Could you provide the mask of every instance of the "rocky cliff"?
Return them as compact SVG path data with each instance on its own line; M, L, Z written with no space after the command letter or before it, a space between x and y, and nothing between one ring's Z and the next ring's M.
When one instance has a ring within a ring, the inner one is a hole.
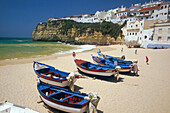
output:
M35 41L60 41L68 43L81 44L113 44L117 40L121 41L121 38L119 37L121 33L121 26L117 24L114 24L110 22L96 23L80 23L70 20L59 20L57 21L48 21L44 23L39 23L36 28L33 32L32 35L32 39Z

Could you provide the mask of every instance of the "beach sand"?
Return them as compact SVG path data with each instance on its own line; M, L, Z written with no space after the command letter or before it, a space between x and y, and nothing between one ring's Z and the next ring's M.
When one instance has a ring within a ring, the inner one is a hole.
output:
M97 92L101 99L98 105L98 112L101 113L138 113L170 113L170 49L159 49L155 50L151 49L145 49L139 48L136 56L135 53L135 48L128 48L123 45L112 45L110 46L98 46L93 50L81 52L76 54L76 58L87 60L92 62L91 54L97 55L97 50L99 49L105 54L116 56L120 56L125 55L126 59L138 59L139 76L135 76L131 73L121 73L119 81L112 77L103 77L97 76L96 79L93 79L94 76L86 76L77 80L75 84L75 88L76 90L84 93L88 93L92 91ZM6 101L23 106L24 106L42 113L46 113L50 110L53 112L59 112L59 111L52 109L46 109L43 103L37 103L40 99L36 86L37 78L32 66L34 61L39 61L55 67L61 70L69 72L73 72L79 74L76 68L75 64L73 60L72 54L65 54L61 55L55 55L36 58L21 59L15 60L10 60L0 61L0 102ZM149 65L146 64L145 56L148 56L149 60ZM121 52L121 47L125 48L123 52Z

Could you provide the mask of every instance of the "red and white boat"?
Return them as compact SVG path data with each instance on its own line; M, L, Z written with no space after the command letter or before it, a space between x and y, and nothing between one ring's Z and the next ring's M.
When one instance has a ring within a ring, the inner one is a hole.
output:
M74 60L78 69L83 72L89 74L95 75L106 76L110 76L115 74L116 70L115 68L108 66L104 66L96 64L83 60L79 59L76 59Z

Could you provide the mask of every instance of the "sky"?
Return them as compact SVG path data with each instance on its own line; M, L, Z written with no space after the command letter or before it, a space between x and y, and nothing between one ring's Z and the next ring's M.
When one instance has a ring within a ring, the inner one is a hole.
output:
M49 18L54 17L59 18L72 15L86 14L90 13L94 13L97 11L107 11L118 7L120 8L122 4L128 8L133 4L149 2L151 0L0 0L0 37L14 37L27 38L31 38L33 30L35 29L38 23L42 22L46 22Z

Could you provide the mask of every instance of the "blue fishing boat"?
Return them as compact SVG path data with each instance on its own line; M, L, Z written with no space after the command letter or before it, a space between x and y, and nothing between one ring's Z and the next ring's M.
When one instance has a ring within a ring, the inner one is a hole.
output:
M44 103L51 107L62 111L76 113L82 113L87 111L88 109L89 100L83 98L89 96L86 94L73 91L71 91L67 89L56 86L51 85L38 81L37 86L37 87L40 97Z
M132 69L132 65L131 64L127 64L117 63L116 64L108 59L100 58L102 57L92 56L93 61L97 63L98 64L106 66L110 66L114 68L116 68L116 66L120 66L120 68L119 72L130 72Z
M125 64L132 64L133 62L132 61L128 61L124 60L125 58L124 54L122 57L115 57L107 55L102 54L99 52L97 52L99 56L103 57L104 59L108 59L112 62L113 62L117 61L118 63Z
M59 70L54 68L54 67L38 62L35 62L34 60L33 67L33 68L35 72L39 78L42 82L57 86L64 87L69 86L70 82L69 78L71 77L69 76L74 76L74 81L71 81L74 83L79 76L80 75L77 75L75 74L62 71Z
M85 73L94 75L109 76L113 75L117 72L116 71L115 67L108 66L104 66L96 64L83 60L79 59L76 59L74 60L76 65L79 70Z

